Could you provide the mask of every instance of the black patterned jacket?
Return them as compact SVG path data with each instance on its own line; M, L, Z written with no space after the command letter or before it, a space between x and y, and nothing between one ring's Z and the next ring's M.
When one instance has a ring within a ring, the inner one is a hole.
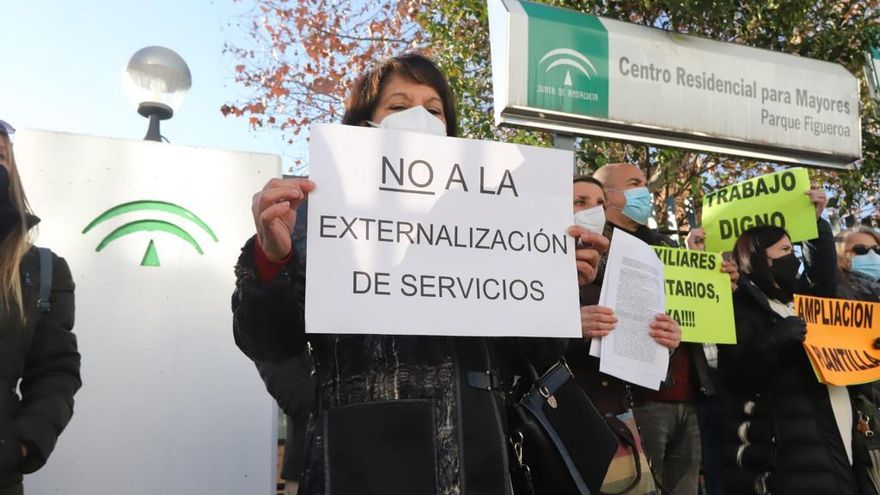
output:
M246 242L236 268L237 284L232 300L235 343L252 359L260 361L281 361L297 355L310 343L317 374L317 410L307 432L306 465L300 488L301 494L427 494L508 495L510 491L503 397L515 368L509 349L512 339L395 336L383 335L304 335L305 241L295 235L294 256L270 284L260 281L254 265L254 238ZM526 347L535 349L546 343L551 350L558 341L536 339ZM551 364L562 350L536 351L548 355L547 362ZM301 208L298 217L306 217Z

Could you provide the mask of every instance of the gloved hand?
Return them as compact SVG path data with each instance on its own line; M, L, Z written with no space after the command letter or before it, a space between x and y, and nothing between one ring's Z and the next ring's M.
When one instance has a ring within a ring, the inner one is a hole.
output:
M789 316L780 321L771 329L770 338L778 345L800 344L804 342L806 334L806 323L803 318L796 316Z
M880 338L877 338L874 342L873 346L874 348L880 350Z

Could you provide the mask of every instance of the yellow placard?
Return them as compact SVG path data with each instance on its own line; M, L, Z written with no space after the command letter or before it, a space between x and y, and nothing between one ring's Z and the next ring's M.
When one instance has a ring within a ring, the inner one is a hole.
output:
M729 275L721 271L722 257L716 253L654 246L654 250L664 264L664 280L667 314L678 322L682 332L682 341L691 342L731 344L736 343L736 337L732 299L732 293Z
M815 209L806 193L810 188L809 176L805 168L793 168L761 176L707 193L703 200L702 221L706 236L705 243L707 251L722 252L731 250L736 240L742 232L752 227L763 225L773 225L786 229L793 243L818 237L815 213Z
M804 346L820 381L831 385L844 386L871 382L880 379L880 350L874 349L873 344L880 335L880 303L795 295L795 310L807 323L807 333Z

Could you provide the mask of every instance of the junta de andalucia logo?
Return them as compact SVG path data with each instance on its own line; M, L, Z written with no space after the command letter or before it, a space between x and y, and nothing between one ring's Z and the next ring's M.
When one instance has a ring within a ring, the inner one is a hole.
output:
M598 77L598 71L590 60L582 54L574 50L566 48L557 48L546 53L539 62L539 66L546 65L544 72L548 72L554 69L560 68L565 69L565 77L562 84L567 87L573 87L573 83L571 75L571 69L578 71L588 78Z
M151 214L160 213L162 217L184 220L188 223L195 226L215 242L219 241L212 229L198 216L191 211L173 203L155 200L139 200L113 206L97 216L83 229L82 233L86 234L96 227L111 219L125 215L147 216ZM95 248L96 252L100 252L113 242L128 235L140 232L157 232L167 234L189 244L200 255L204 254L204 250L196 237L183 227L174 222L161 218L140 218L125 223L115 228L102 238ZM144 252L140 266L160 267L159 253L154 239L151 238Z
M524 1L522 5L528 17L528 105L532 107L607 119L609 90L608 36L606 28L597 17Z

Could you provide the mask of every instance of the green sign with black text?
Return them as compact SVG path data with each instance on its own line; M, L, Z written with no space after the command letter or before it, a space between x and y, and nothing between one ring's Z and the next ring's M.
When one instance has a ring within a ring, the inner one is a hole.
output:
M736 343L736 337L730 280L730 276L721 271L722 257L716 253L655 246L653 248L664 265L664 279L667 314L678 322L682 332L682 340L688 342L731 344Z
M702 225L706 235L705 244L708 251L723 252L732 250L737 238L747 229L762 225L774 225L785 229L793 242L813 239L818 236L815 209L806 193L811 189L807 169L793 168L758 177L713 191L703 198L702 215Z

